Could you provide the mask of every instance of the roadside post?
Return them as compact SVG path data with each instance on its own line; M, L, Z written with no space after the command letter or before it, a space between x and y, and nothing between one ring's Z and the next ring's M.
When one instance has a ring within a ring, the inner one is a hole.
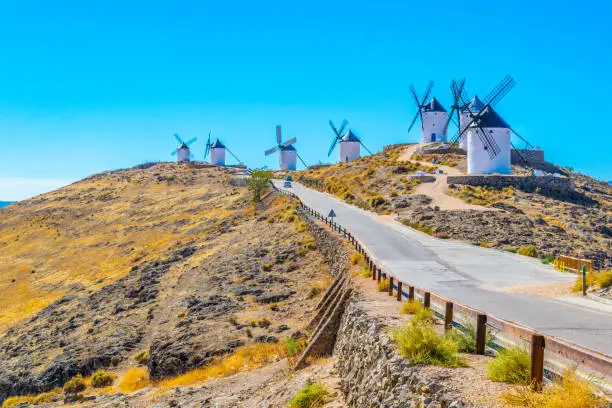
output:
M585 296L586 296L587 292L586 273L586 267L587 266L583 265L581 270L582 276L582 295Z

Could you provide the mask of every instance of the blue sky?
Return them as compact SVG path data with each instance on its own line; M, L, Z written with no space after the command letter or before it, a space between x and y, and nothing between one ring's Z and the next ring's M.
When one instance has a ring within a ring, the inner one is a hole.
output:
M497 107L498 112L521 134L544 150L547 159L606 180L612 179L612 137L607 119L612 111L612 30L609 23L612 7L608 2L530 1L447 1L425 2L401 1L219 2L197 1L0 1L0 200L20 199L103 170L132 166L143 161L172 159L170 153L176 146L171 134L200 138L193 146L196 159L202 157L206 136L211 128L247 165L277 167L277 157L263 157L263 151L274 144L274 125L281 123L286 137L298 137L297 150L308 163L327 161L327 151L332 135L326 120L346 118L371 150L380 150L384 144L418 140L420 128L405 132L415 111L408 89L413 82L421 93L429 78L435 81L434 93L447 108L450 102L449 82L453 77L466 77L469 93L485 94L508 72L517 80L518 85Z

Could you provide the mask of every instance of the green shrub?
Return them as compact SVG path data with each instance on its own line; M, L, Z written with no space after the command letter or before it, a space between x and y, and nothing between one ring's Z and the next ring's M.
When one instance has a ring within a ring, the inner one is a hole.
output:
M517 251L518 254L531 257L538 257L538 252L535 246L533 245L527 245L519 248Z
M527 384L530 374L530 357L528 352L521 348L509 348L501 350L497 355L496 358L489 363L487 368L488 374L488 378L493 381L500 382L504 382L512 384Z
M414 299L406 301L402 306L401 309L401 314L415 314L421 311L423 308L421 304L418 300Z
M476 335L476 328L471 322L462 322L463 330L454 328L445 334L445 336L453 340L458 346L459 352L468 353L475 353ZM493 334L487 329L486 336L486 343L488 346L492 345L494 338Z
M392 330L390 334L392 338L398 345L400 354L418 364L433 364L448 367L456 367L465 366L465 361L458 356L458 345L451 339L438 335L431 320L433 311L424 309L413 317L403 328Z
M104 371L104 370L100 369L93 374L91 378L91 385L95 388L101 388L110 386L114 383L115 376Z
M270 271L272 269L273 265L270 263L266 263L262 265L263 272L264 271Z
M142 350L138 352L133 356L133 357L136 362L140 364L144 364L147 363L150 357L149 352L148 350ZM231 324L236 324L235 317L234 319L234 323Z
M593 275L594 284L599 288L602 289L612 285L612 270L605 270L607 271L603 271L595 273Z
M288 405L288 408L317 408L325 405L325 400L329 393L328 389L320 383L315 383L311 384L308 384L301 389L291 400Z
M551 254L550 254L541 258L542 265L543 264L549 264L553 262L555 258L555 256Z
M369 268L365 267L364 267L361 272L361 276L365 277L366 278L371 278L372 276L372 272Z
M81 375L79 374L66 382L63 388L65 394L75 394L83 391L86 389L86 385Z
M387 292L389 291L390 283L388 279L381 279L377 284L377 290L380 292Z
M359 253L353 253L350 258L350 261L351 265L356 265L362 262L363 258L363 256Z

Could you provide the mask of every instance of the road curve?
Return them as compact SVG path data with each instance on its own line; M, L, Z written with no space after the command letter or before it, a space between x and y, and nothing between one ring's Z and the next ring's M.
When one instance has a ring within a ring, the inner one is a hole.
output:
M574 279L573 275L562 274L534 259L493 249L482 248L454 241L437 239L399 224L388 216L380 216L345 203L327 194L306 188L295 182L291 190L307 205L325 215L333 208L337 216L336 222L349 229L368 250L378 265L384 270L404 281L433 292L459 303L473 307L501 318L528 326L550 336L556 336L612 356L612 314L597 311L566 303L558 300L531 295L502 292L503 288L509 286L563 282ZM282 182L274 181L277 187L282 189Z

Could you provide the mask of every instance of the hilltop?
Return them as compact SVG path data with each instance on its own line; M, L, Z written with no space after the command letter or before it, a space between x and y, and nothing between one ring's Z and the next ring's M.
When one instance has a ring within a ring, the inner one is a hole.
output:
M235 176L233 170L203 165L161 163L156 165L97 174L61 189L2 209L0 233L0 376L0 400L11 395L37 394L55 389L79 373L86 377L101 367L126 382L137 373L156 382L175 377L235 353L257 353L263 361L276 361L287 337L300 342L301 330L321 292L330 282L328 266L316 249L316 243L285 197L271 192L259 205L252 204L247 188L228 185L227 179Z
M524 247L534 247L538 256L565 255L591 259L600 268L610 267L612 263L611 241L612 187L606 183L568 170L550 163L543 163L541 167L548 172L571 178L576 188L572 194L552 194L536 189L529 191L514 187L496 188L446 184L447 176L466 174L466 153L457 148L441 155L435 145L421 150L419 145L391 146L385 151L353 161L301 171L296 177L306 185L335 195L348 203L382 214L392 214L407 225L443 239L456 239L477 245L515 252ZM527 175L532 169L524 165L514 164L513 174Z

